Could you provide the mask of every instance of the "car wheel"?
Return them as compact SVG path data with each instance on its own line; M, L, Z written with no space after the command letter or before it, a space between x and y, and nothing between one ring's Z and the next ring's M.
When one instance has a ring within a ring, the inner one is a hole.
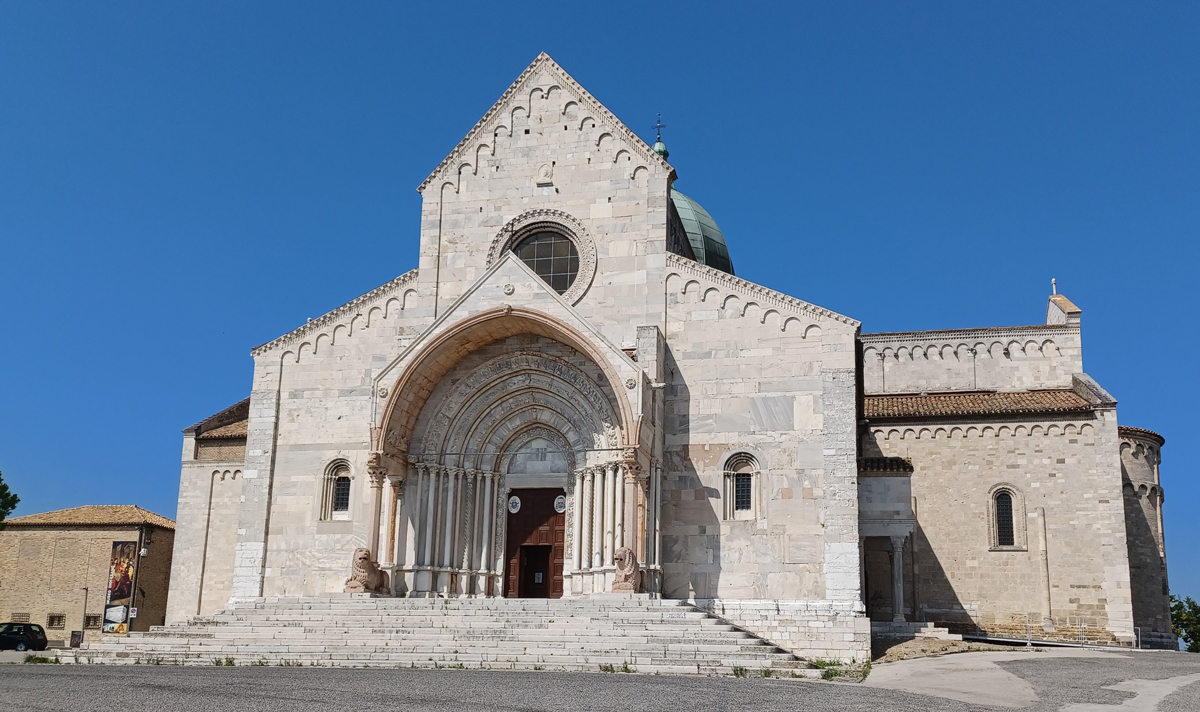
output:
M25 652L27 648L26 644L23 642L19 642L18 644L17 642L16 650L19 652Z

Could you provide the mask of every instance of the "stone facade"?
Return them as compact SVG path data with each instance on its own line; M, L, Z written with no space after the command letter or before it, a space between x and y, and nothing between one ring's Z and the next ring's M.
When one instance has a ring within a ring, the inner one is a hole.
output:
M23 620L44 626L50 644L66 645L72 631L84 631L85 639L99 639L110 575L110 565L114 542L137 541L146 551L136 557L135 605L139 615L128 622L130 631L146 631L165 622L174 540L171 521L132 506L107 506L101 505L20 517L8 521L0 534L0 621Z
M1157 462L1161 438L1152 432L1117 426L1116 400L1082 371L1081 311L1061 294L1050 296L1045 325L944 331L867 334L861 335L865 412L859 440L862 456L899 458L910 464L913 523L909 536L898 541L903 547L900 567L890 559L892 542L866 539L863 545L866 599L871 618L890 621L896 614L889 580L901 569L903 616L909 621L938 623L959 631L993 636L1173 647L1167 603ZM1000 541L998 495L1004 495L1011 507L1010 541Z
M249 598L318 596L343 590L352 552L365 547L388 574L396 596L460 598L539 595L592 598L632 587L650 596L687 600L799 654L861 661L868 655L870 628L864 605L864 536L901 542L953 500L933 480L950 474L907 464L925 455L863 413L864 395L942 390L1081 389L1099 405L1069 422L1042 417L1040 428L1075 429L1053 456L1070 458L1101 487L1118 463L1115 412L1083 382L1077 312L1005 335L988 368L961 359L977 342L945 334L861 336L858 321L773 291L698 261L672 197L675 174L660 143L649 147L548 57L542 54L514 83L423 184L418 268L253 351L255 371L249 399L186 430L170 620L183 621ZM1102 555L1069 582L1100 588L1064 592L1058 605L1126 637L1133 623L1119 475L1111 499L1063 509L1054 533L1093 528L1103 532ZM1009 604L993 605L981 584L967 591L936 582L918 536L911 578L916 611L952 611L956 620L1009 615ZM524 248L549 233L564 251L556 268ZM624 547L639 563L639 576L616 578ZM990 440L961 448L961 458L990 457ZM886 462L878 478L863 472L865 451ZM959 526L986 514L977 507L947 515ZM908 359L917 345L941 361ZM1029 608L1025 590L1012 599Z

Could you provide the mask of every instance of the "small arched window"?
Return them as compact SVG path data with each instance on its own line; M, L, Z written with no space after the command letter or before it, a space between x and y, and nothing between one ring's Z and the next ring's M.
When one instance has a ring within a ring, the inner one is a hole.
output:
M1013 497L1008 491L1001 491L995 495L996 541L997 546L1006 547L1015 545L1015 536L1013 512Z
M995 551L1024 551L1027 546L1027 528L1025 504L1021 490L1011 483L999 483L989 490L987 503L988 511L989 549Z
M748 453L738 452L729 457L724 468L724 481L725 519L748 520L757 518L758 480L759 469L757 459Z
M336 460L327 467L323 478L321 519L327 521L348 520L350 516L350 498L352 481L349 465L343 460Z

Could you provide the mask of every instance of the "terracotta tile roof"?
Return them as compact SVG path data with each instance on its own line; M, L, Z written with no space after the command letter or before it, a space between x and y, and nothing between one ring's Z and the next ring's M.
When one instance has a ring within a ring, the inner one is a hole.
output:
M1092 407L1072 390L1054 390L1019 392L975 392L908 395L866 396L864 406L864 418L891 418L1014 414L1087 411Z
M1149 439L1157 441L1160 446L1165 445L1165 438L1158 433L1150 430L1128 426L1118 425L1118 435L1124 437L1139 437L1145 439Z
M232 438L243 438L247 437L248 429L248 419L246 419L218 427L214 429L205 431L196 437L199 439Z
M868 457L858 459L858 468L859 472L897 472L910 473L914 471L914 467L908 460L898 457Z
M198 437L246 437L246 426L242 424L240 434L218 435L207 435L209 433L233 424L249 420L249 397L217 413L206 418L184 430L184 434L192 434Z
M12 518L3 522L7 526L92 526L115 525L151 525L173 530L175 526L175 521L133 505L86 505L78 507Z

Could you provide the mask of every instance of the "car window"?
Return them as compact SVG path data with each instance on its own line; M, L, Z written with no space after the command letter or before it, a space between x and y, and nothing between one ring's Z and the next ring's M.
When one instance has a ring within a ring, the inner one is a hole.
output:
M10 626L9 624L2 624L4 625L0 625L0 634L7 633L9 632Z
M11 632L18 634L23 634L25 631L25 625L12 625L11 628Z
M44 638L45 636L44 630L41 625L33 624L29 626L32 634L39 638Z

